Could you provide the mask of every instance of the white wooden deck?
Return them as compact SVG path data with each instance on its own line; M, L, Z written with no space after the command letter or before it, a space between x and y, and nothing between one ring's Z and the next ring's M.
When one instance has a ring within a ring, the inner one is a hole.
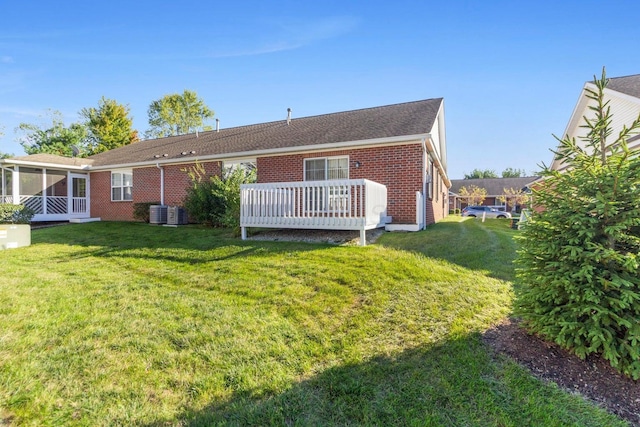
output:
M385 185L364 179L358 180L340 180L247 184L241 185L241 210L240 223L243 241L246 237L246 228L252 227L271 228L354 230L360 231L360 245L366 245L365 231L385 226L387 220L387 190Z

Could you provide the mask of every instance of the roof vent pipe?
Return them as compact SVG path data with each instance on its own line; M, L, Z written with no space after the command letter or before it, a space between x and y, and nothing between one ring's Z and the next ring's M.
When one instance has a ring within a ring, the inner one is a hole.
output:
M219 132L219 124L220 120L217 118L215 119L216 123L216 129L215 127L216 132Z
M291 108L287 108L287 125L289 125L291 121L291 112L292 112Z

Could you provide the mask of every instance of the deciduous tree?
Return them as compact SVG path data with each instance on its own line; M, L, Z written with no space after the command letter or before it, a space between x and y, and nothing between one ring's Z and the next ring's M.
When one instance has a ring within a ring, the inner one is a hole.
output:
M90 154L95 154L106 151L135 142L139 140L137 130L133 130L133 121L130 115L130 111L129 107L118 103L114 100L103 97L99 101L97 109L93 107L81 109L80 115L86 119L85 124L88 130L87 149Z
M32 154L45 153L71 157L75 155L74 150L75 146L78 150L78 155L82 156L86 156L87 152L84 147L86 143L87 131L86 127L79 123L73 123L67 127L64 124L61 113L57 111L50 111L51 127L45 127L34 124L22 123L16 128L16 132L21 132L24 134L18 139L27 154Z
M530 194L522 191L522 189L507 188L503 188L503 194L497 197L498 201L506 204L507 209L515 207L517 205L522 205L528 203L530 199Z
M527 172L523 169L516 169L509 167L502 171L501 176L504 178L512 178L525 177Z
M487 190L474 185L470 185L468 189L466 186L461 187L459 191L459 197L464 200L469 205L481 205L484 201L487 194Z
M206 106L203 100L197 96L197 92L186 90L181 94L174 94L166 95L162 98L151 103L148 110L148 115L150 128L144 135L149 138L154 138L178 135L190 133L200 130L206 130L211 128L205 125L205 121L213 117L215 113Z
M478 169L474 169L471 173L467 174L464 175L464 179L472 179L493 178L498 178L498 176L494 170L490 170L488 169L484 170Z

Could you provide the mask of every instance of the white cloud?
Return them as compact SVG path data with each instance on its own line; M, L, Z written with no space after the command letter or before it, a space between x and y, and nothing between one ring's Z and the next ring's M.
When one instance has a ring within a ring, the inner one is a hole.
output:
M357 19L350 17L333 17L314 21L277 23L270 23L272 31L266 30L262 32L264 41L252 41L253 47L237 47L225 50L207 56L211 58L237 57L242 56L260 55L298 49L320 41L339 37L352 31L360 23Z

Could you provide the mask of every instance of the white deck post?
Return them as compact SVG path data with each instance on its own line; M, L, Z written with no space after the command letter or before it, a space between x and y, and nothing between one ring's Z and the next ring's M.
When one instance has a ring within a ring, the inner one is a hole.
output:
M366 246L366 231L363 227L360 231L360 246Z
M241 227L241 239L246 241L247 237L246 227Z

